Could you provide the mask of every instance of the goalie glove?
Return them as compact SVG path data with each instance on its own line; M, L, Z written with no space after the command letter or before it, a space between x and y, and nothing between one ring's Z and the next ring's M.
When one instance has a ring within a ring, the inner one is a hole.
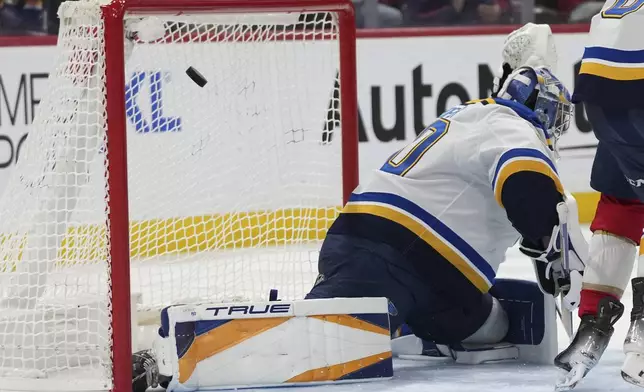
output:
M531 258L539 287L543 293L556 297L562 295L565 297L572 294L574 296L576 292L580 292L581 279L583 270L566 270L563 264L563 260L561 256L561 251L554 246L549 251L539 250L537 246L524 239L520 245L520 251ZM578 305L578 298L574 297L570 297L566 301L572 309Z
M557 206L557 210L559 217L559 225L554 227L546 246L532 243L523 238L520 245L520 251L532 259L539 286L543 293L556 297L561 295L563 304L571 311L578 306L581 290L582 276L588 257L588 245L581 231L578 221L576 201L572 195L565 193L564 201Z
M541 24L527 23L527 24L509 34L505 40L502 52L502 60L501 65L495 76L494 81L493 96L496 96L500 88L504 83L506 78L515 70L523 66L536 67L544 66L555 73L557 66L557 54L553 36L549 25L545 24Z
M132 392L145 392L149 387L156 388L159 386L159 375L157 363L151 351L152 350L145 350L132 354Z

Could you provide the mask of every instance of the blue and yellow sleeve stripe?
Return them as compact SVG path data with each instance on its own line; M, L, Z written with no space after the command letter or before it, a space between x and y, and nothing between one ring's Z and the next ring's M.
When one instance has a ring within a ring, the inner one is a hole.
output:
M502 198L502 193L503 187L507 179L514 174L524 171L535 172L540 173L552 179L558 191L563 195L564 189L557 172L555 165L547 155L537 149L523 148L517 148L506 151L502 154L496 166L492 182L495 199L500 206L503 207Z
M637 50L631 51L600 47L587 47L584 53L580 70L580 74L592 75L613 80L621 81L644 80L644 50Z
M488 292L494 281L495 272L489 263L480 255L462 238L437 218L421 207L405 198L394 194L375 192L367 192L358 194L353 194L343 210L344 214L369 214L392 221L410 231L422 240L424 244L431 247L458 270L476 287L482 292Z

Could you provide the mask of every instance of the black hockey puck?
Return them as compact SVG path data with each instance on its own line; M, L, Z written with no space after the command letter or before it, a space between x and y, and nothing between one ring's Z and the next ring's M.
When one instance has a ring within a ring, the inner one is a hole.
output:
M204 87L206 85L207 81L203 75L201 73L191 66L186 70L186 73L192 80L195 83L200 87Z

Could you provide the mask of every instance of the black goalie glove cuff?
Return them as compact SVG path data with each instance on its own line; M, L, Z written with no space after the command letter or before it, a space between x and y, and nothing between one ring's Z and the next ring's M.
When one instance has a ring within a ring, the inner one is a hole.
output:
M560 261L555 261L551 263L545 263L534 259L532 260L538 285L542 292L556 297L562 292L566 292L570 285L570 280L569 276L565 276L559 265Z
M533 243L526 239L522 239L520 243L519 250L524 254L534 260L541 262L545 264L552 262L560 258L561 254L560 250L552 246L549 246L548 249L544 249L545 247L539 244Z
M542 292L557 297L562 291L566 292L570 285L569 273L565 271L562 265L561 250L561 239L559 231L559 226L555 226L552 231L551 236L543 239L541 244L537 244L526 239L522 238L519 249L524 254L532 259L533 264L537 281Z
M573 196L566 192L563 201L556 206L559 219L559 225L553 227L551 235L541 240L541 244L522 239L520 246L520 251L532 259L539 286L544 293L555 296L561 296L562 305L571 311L579 305L584 270L588 257L588 244L581 231L579 224L576 201Z
M159 386L159 378L158 367L155 359L150 350L143 351L140 351L132 355L132 392L144 392L149 388L147 387L155 388Z
M551 295L555 297L562 293L566 294L570 287L570 280L569 271L565 271L563 267L562 262L558 232L556 227L553 233L555 240L550 240L547 248L523 239L519 248L522 253L531 258L533 264L538 285L543 293Z

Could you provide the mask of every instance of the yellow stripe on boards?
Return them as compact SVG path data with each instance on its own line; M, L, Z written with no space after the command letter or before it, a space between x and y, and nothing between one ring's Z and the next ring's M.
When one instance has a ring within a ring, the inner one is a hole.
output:
M166 220L157 220L134 223L132 227L131 246L131 257L151 257L161 254L237 248L251 248L261 246L270 246L311 241L321 241L325 236L329 226L339 213L340 209L335 207L316 209L287 209L272 211L245 212Z
M260 211L194 216L182 218L156 219L130 222L130 256L133 260L150 258L161 255L190 253L244 248L263 247L320 241L325 238L327 230L341 211L341 207L326 207L322 208L296 208L271 211ZM94 261L108 259L107 236L105 225L84 225L69 227L58 252L58 264L62 266L84 264ZM9 241L17 243L8 246L13 249L18 249L19 244L24 247L24 236L0 234L0 246L6 248ZM14 266L22 259L22 253L13 252L9 255L4 254L0 261Z
M347 204L342 213L363 213L378 216L393 221L410 230L440 254L456 268L482 292L489 292L490 285L469 263L453 250L447 243L440 239L424 226L412 218L407 215L392 209L383 206L363 204Z
M292 318L290 317L284 317L282 318L272 318L240 319L232 320L215 328L204 334L196 337L188 350L179 360L179 382L184 383L191 377L195 370L198 363L240 343L248 339L282 324Z
M548 164L542 161L519 159L520 160L515 160L503 166L497 177L496 184L494 184L494 188L495 198L498 204L503 208L502 199L502 191L505 181L513 174L523 171L528 171L540 173L545 175L553 180L558 191L563 194L564 193L564 189L557 175Z
M573 193L577 203L578 208L579 220L580 223L589 223L593 220L600 197L600 192L579 192Z
M583 62L580 68L580 74L586 74L598 76L609 79L622 81L637 80L644 79L644 68L631 68L610 66L603 64L588 62Z
M318 319L323 321L337 324L352 328L374 333L386 335L391 335L389 330L379 326L357 318L350 315L315 315L313 316L308 316L311 318Z
M24 250L27 243L25 235L11 234L0 234L0 273L7 273L14 272L18 261L22 259Z
M316 209L286 209L277 211L243 212L231 214L218 214L190 217L140 221L131 223L131 257L134 262L160 255L263 246L281 245L305 241L318 242L323 240L329 227L340 211L341 207L327 207ZM107 239L104 227L96 225L70 227L58 252L57 264L61 267L85 264L108 259ZM28 238L23 234L9 233L0 233L0 273L12 272L23 257ZM573 192L578 204L580 223L590 223L593 219L600 194L597 192ZM36 249L37 245L30 244L30 249ZM219 222L225 222L222 226Z
M320 368L310 370L293 377L285 382L290 383L319 382L337 380L345 376L377 363L388 359L392 357L391 351L389 351L347 362Z

